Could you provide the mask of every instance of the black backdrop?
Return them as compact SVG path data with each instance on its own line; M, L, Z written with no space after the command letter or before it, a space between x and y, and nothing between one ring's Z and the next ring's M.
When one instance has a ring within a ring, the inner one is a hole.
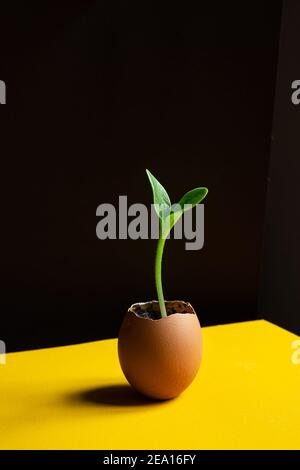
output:
M300 335L300 303L299 280L300 252L299 244L300 236L300 218L299 214L300 188L300 162L299 153L300 105L293 104L291 99L292 93L292 83L300 78L299 46L300 42L300 4L298 0L286 0L284 3L276 95L272 144L265 226L264 251L262 262L262 279L260 293L259 313L268 319Z
M205 248L198 252L185 251L183 241L169 241L165 252L164 281L166 297L187 299L195 306L203 325L256 318L261 245L280 23L281 2L254 1L173 3L81 1L40 2L39 6L23 1L1 10L1 59L0 78L7 82L7 104L1 107L1 237L1 309L0 338L6 341L9 351L116 336L124 312L131 303L155 297L153 270L155 241L99 241L95 234L97 206L103 202L117 203L119 194L127 194L130 202L151 203L151 194L144 170L147 166L165 184L174 200L194 186L205 185L210 189L205 208Z

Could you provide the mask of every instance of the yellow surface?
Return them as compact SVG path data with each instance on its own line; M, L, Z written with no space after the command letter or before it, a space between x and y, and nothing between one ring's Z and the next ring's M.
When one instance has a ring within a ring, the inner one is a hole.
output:
M107 340L71 346L8 354L6 365L0 365L0 449L222 449L300 449L300 366L292 362L292 343L297 336L262 320L250 322L204 328L204 357L200 372L191 387L178 398L169 402L152 403L139 398L126 384L118 363L116 340Z

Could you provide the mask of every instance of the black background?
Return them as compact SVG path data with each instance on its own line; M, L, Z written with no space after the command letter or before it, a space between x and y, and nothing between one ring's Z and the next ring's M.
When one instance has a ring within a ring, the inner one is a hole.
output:
M9 351L116 336L124 312L132 302L155 298L153 267L155 241L101 241L96 238L96 207L103 202L117 203L119 194L127 194L129 203L142 202L150 205L153 197L144 171L147 166L164 184L175 202L187 190L200 185L207 186L210 191L205 204L205 248L199 252L185 251L183 241L170 241L165 249L164 282L166 299L178 298L190 301L198 312L201 323L205 325L256 318L261 248L281 12L281 1L271 1L169 3L112 1L39 2L20 2L1 8L1 49L0 78L7 83L7 105L1 107L1 309L0 338L6 341Z
M300 256L299 242L300 238L300 212L299 208L300 192L300 174L299 141L300 117L300 105L294 105L291 100L292 91L291 85L294 80L299 80L300 74L299 48L300 40L300 3L296 0L287 0L284 4L283 12L276 98L268 191L264 244L262 263L262 279L260 293L259 312L266 318L282 326L300 334L300 301L299 278Z

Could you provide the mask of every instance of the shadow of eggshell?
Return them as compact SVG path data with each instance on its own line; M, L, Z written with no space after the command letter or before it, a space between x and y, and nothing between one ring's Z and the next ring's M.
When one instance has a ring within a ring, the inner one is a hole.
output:
M176 397L191 384L196 375L200 365L202 356L202 336L200 324L193 308L189 303L181 301L166 301L167 317L160 318L158 301L132 304L125 316L120 330L118 344L118 352L121 367L125 376L134 389L149 397L162 400ZM152 318L159 318L151 320L146 312L150 312Z

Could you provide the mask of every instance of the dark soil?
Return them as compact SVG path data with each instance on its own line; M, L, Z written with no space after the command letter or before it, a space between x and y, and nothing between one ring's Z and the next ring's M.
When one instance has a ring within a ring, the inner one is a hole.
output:
M160 312L154 311L141 311L137 313L138 316L142 318L145 318L153 320L158 320L162 317L161 316Z
M153 320L157 320L161 319L160 309L158 301L150 301L146 302L142 302L134 304L130 307L130 311L141 318L149 319ZM173 314L179 313L183 314L184 313L195 313L195 312L190 304L186 302L178 300L173 301L166 301L165 304L168 317Z

